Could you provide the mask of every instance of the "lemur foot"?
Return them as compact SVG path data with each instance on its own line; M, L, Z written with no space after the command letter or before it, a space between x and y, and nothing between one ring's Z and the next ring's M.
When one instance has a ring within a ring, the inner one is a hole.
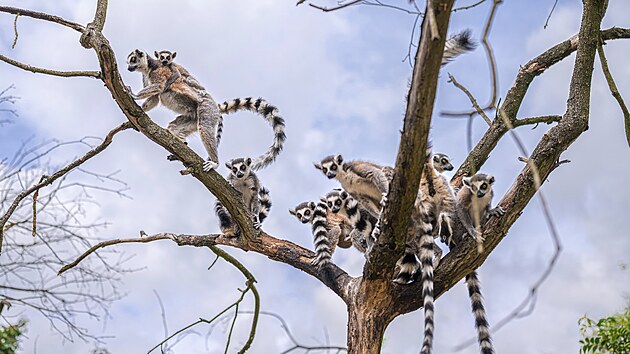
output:
M499 206L497 206L489 211L489 216L499 217L504 215L505 213L505 211Z
M208 172L217 168L219 164L213 161L209 160L205 162L204 161L203 168L204 172Z
M259 230L261 227L262 226L260 222L256 221L253 221L253 227L255 230Z
M382 197L380 203L381 207L384 208L387 206L388 202L387 193L382 193Z
M173 154L169 155L167 157L168 162L169 161L179 161L179 158L178 158Z

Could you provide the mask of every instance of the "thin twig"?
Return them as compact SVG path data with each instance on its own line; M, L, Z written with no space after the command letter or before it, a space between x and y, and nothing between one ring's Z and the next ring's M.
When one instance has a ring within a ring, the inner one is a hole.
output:
M13 43L11 48L14 49L17 43L19 34L18 33L17 26L17 22L20 15L21 14L16 14L14 21L14 33L15 35Z
M324 12L329 12L339 10L359 3L363 0L356 0L332 8L328 8L316 5L309 3L309 6L314 7L312 8L318 9Z
M154 295L155 295L157 300L160 307L161 315L164 331L164 336L168 338L168 329L166 315L165 309L163 303L159 294L157 290L153 289ZM169 349L165 342L165 347L161 347L161 351L164 352L168 352Z
M492 88L491 97L488 104L481 109L484 111L496 108L496 104L498 85L498 78L495 59L492 47L488 39L492 26L493 21L499 4L501 4L503 0L494 0L492 7L485 26L482 39L482 43L485 48L491 73L492 83ZM475 109L474 111L462 112L441 112L441 116L459 117L465 117L473 113L479 112Z
M112 130L108 133L102 143L86 153L86 154L54 173L35 185L27 189L20 193L9 207L5 213L0 219L0 254L2 249L3 233L4 226L7 222L22 200L32 193L42 188L51 184L58 179L64 176L73 169L79 166L104 150L110 145L115 135L124 130L131 128L131 124L129 122L125 122Z
M492 125L492 121L490 119L484 111L479 105L474 97L466 87L457 82L454 76L449 73L449 82L450 82L465 93L468 97L473 106L476 111L486 122L490 126ZM474 113L470 113L469 115L472 120Z
M549 14L543 27L545 30L548 26L548 24L551 17L555 9L558 2L558 0L555 0L555 1L551 10Z
M601 41L599 42L598 48L598 52L602 70L608 84L610 91L612 95L617 101L622 111L624 118L624 123L626 136L629 147L630 145L630 113L619 91L611 73L608 64Z
M460 8L455 8L451 11L453 12L456 12L462 10L467 10L475 7L485 2L487 0L481 0L471 5L459 7Z
M7 57L0 54L0 60L1 60L9 64L30 72L62 77L90 77L100 79L102 75L97 71L59 71L55 70L36 67L26 64L17 61Z
M85 30L85 27L77 23L66 20L58 16L51 15L40 12L29 10L5 6L0 6L0 12L11 13L9 14L20 15L56 23L74 29L75 31L82 32Z

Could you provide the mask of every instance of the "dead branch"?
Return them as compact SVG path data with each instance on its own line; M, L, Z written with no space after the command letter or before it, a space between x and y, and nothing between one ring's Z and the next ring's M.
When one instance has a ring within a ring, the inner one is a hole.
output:
M488 38L496 11L499 4L503 3L503 0L493 0L493 4L485 26L482 39L482 43L486 51L492 79L492 86L491 97L488 104L481 109L483 111L494 109L496 105L498 86L498 79L496 67L496 62L492 48ZM458 117L465 116L469 116L478 112L476 108L474 111L462 112L441 112L442 116ZM479 4L474 4L474 6L478 5Z
M100 73L96 71L59 71L55 70L36 67L16 61L0 54L0 60L19 68L27 71L55 76L64 77L85 77L100 78Z
M449 81L455 86L464 92L468 97L477 113L485 120L489 127L492 125L492 121L490 119L484 111L479 105L477 101L467 88L462 85L456 81L455 77L449 73ZM470 114L470 118L472 118L474 114Z
M339 10L359 3L363 1L361 0L354 0L349 2L332 8L328 8L317 5L316 5L309 3L309 6L322 11L325 12L329 12Z
M436 41L429 28L427 17L423 18L422 29L417 53L403 126L403 130L396 161L394 178L390 184L388 197L389 201L387 206L381 215L382 232L364 268L364 278L371 279L377 278L386 279L391 279L394 271L394 265L398 258L403 254L410 217L417 193L425 157L425 149L428 137L438 77L453 0L437 3L434 9L438 31L438 36Z
M32 193L44 187L48 186L60 178L66 175L70 171L84 163L104 150L110 145L115 135L119 132L131 128L131 126L127 121L112 130L108 133L102 143L86 153L86 154L56 172L45 178L40 182L25 190L20 193L11 204L5 213L0 218L0 252L1 254L4 229L3 231L5 225L22 200Z
M82 32L86 29L83 26L77 23L66 20L58 16L50 15L45 13L23 9L5 6L0 6L0 12L10 13L16 15L24 16L56 23L73 29L78 32Z
M622 111L624 118L624 123L626 136L629 147L630 147L630 113L619 91L611 73L608 64L604 51L603 46L601 43L598 46L598 52L602 71L605 77L612 95L618 103Z

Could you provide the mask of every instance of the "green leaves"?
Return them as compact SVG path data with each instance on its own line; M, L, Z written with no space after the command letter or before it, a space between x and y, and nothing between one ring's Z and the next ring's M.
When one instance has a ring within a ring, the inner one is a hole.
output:
M19 346L19 338L24 332L25 327L27 322L23 320L19 320L17 324L4 327L0 327L0 354L14 354L17 350Z
M625 354L630 353L630 308L626 308L624 312L615 314L609 317L600 319L597 322L585 316L579 319L580 333L583 338L580 342L581 346L580 353L593 353L595 354L604 353Z

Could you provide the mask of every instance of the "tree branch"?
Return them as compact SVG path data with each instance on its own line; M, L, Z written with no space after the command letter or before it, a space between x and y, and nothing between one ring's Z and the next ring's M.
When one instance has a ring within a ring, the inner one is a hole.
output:
M131 128L131 126L127 121L112 130L108 133L102 143L86 153L86 154L51 175L44 178L38 183L20 193L9 207L2 217L0 217L0 252L1 254L4 230L4 226L12 215L23 199L42 188L50 185L58 179L64 176L70 171L84 163L104 150L110 145L115 135L124 130Z
M618 103L622 111L624 119L624 123L626 136L629 147L630 147L630 113L619 91L611 73L608 64L604 51L603 47L601 43L599 43L598 48L598 52L601 65L602 71L607 81L610 90L612 95Z
M85 30L85 27L77 23L66 20L58 16L51 15L40 12L17 8L5 6L0 6L0 12L10 13L16 15L24 16L56 23L74 29L75 31L82 32Z
M59 71L55 70L36 67L26 64L17 61L7 57L0 54L0 60L5 62L9 64L30 72L62 77L81 77L79 76L90 77L100 79L100 72L96 71Z
M422 28L415 63L400 143L395 168L395 174L389 188L388 205L381 215L382 232L364 268L364 278L371 279L376 278L391 279L394 271L394 264L403 253L411 214L425 160L425 150L428 137L438 78L453 0L442 2L434 2L434 11L438 29L437 40L430 31L427 17L423 18Z
M577 44L577 54L571 82L567 109L561 121L544 135L529 159L533 165L537 167L541 181L545 181L551 171L556 167L560 156L588 127L591 83L595 54L600 36L599 28L603 14L601 10L602 2L595 0L585 0L583 16L579 34L581 39ZM480 266L503 238L537 191L536 177L529 163L517 177L511 188L499 203L506 212L504 216L490 219L484 229L484 249L482 253L477 253L475 241L467 237L463 242L445 256L435 272L435 297L438 297L453 286L466 275ZM397 310L404 313L418 309L422 306L422 298L417 296L422 285L415 283L404 287L395 295L402 306ZM561 60L557 51L550 53L549 59Z
M179 246L207 247L222 245L239 248L245 251L252 251L266 256L272 260L288 264L313 276L330 288L346 302L349 300L350 293L348 288L353 278L340 268L333 264L320 271L310 263L316 257L314 253L289 241L276 238L261 231L259 240L245 244L234 238L225 237L220 234L198 235L178 235L170 233L162 233L150 236L136 238L107 240L93 246L71 263L62 267L58 274L63 273L74 267L91 254L103 248L122 243L147 243L160 240L172 240Z

